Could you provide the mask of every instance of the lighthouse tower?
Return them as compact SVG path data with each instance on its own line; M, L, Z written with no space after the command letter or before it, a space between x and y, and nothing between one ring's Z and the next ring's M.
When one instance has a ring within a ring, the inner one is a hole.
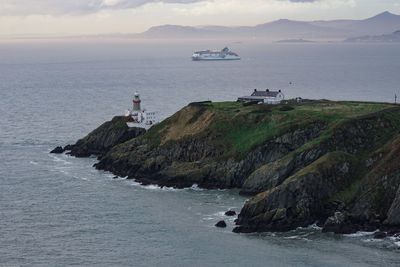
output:
M133 110L131 111L135 111L140 112L141 110L141 101L138 93L137 92L134 94L133 103Z

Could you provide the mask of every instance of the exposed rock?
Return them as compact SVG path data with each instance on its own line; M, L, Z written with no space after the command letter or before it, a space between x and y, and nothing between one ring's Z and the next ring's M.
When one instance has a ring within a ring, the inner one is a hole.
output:
M133 140L123 146L118 146L111 150L96 166L97 168L118 173L123 176L131 176L142 181L157 184L161 186L187 187L195 183L206 188L225 188L242 187L244 179L256 169L270 162L276 161L318 135L325 127L324 123L306 124L307 129L297 129L271 140L249 152L244 158L238 161L232 158L217 160L223 153L223 148L213 145L206 139L186 137L159 147L154 147L147 145L145 140L139 141ZM120 154L129 154L122 161Z
M357 232L359 229L356 225L352 224L349 220L347 214L340 212L335 212L333 216L329 217L325 222L323 226L323 232L333 232L336 234L349 234Z
M335 215L328 218L325 223L325 227L329 226L333 226L340 225L346 222L346 218L347 220L346 215L340 212L336 212L333 214Z
M227 227L227 225L225 221L223 220L220 221L215 224L216 227L223 228Z
M137 128L133 127L131 128L126 125L126 117L118 116L120 117L115 117L110 121L106 122L82 139L78 140L76 144L69 146L70 152L69 152L72 156L81 157L87 157L91 155L102 156L107 152L113 147L117 145L144 134L146 130L142 128Z
M388 214L386 221L385 219L385 224L387 225L394 226L398 226L400 229L400 187L399 185L396 196L387 214Z
M57 146L57 147L53 149L50 153L58 154L62 154L65 150L60 146Z
M230 211L226 211L225 214L227 216L235 216L236 214L237 213L233 210L228 210Z
M247 202L240 213L238 223L241 226L235 231L265 231L269 230L280 231L284 231L302 226L307 226L319 219L324 208L324 202L351 182L353 172L352 159L349 155L342 153L330 153L316 161L305 169L288 178L284 183L268 191L259 194Z
M399 135L372 155L372 158L378 158L371 167L371 169L364 178L360 184L359 188L355 193L355 197L351 212L353 217L360 221L371 222L376 228L384 221L387 226L397 227L400 226L400 139L400 135Z
M377 239L382 239L387 237L387 233L382 231L379 231L374 233L374 238Z

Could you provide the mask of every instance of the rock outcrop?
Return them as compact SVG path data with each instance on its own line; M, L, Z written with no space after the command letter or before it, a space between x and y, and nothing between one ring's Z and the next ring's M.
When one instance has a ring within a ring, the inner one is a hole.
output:
M144 134L146 130L142 128L128 127L126 123L126 117L120 116L116 116L110 121L106 122L83 138L79 140L73 145L69 145L64 148L64 150L70 150L69 154L76 157L87 157L93 155L99 156L100 157L106 153L112 148L117 145Z
M228 216L235 216L236 214L237 213L233 210L229 210L225 212L225 215Z
M226 222L223 220L219 221L215 224L216 227L221 228L226 228L227 226Z
M239 227L234 230L237 232L272 231L284 231L300 227L308 226L324 216L324 203L331 197L350 184L354 175L354 164L351 156L344 153L335 152L327 154L292 176L288 178L281 184L265 192L261 193L247 202L240 213L238 221Z
M51 149L50 153L57 154L61 154L65 152L65 149L63 147L59 146L55 147L52 151Z

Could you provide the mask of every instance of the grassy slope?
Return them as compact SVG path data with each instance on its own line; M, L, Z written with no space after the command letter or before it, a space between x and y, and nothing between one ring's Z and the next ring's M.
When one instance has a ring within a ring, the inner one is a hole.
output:
M225 156L230 156L241 157L255 147L294 128L303 126L315 122L324 122L330 125L330 129L341 122L353 118L369 114L392 107L393 105L381 103L317 101L315 102L293 105L293 110L287 110L286 106L280 105L272 106L258 105L244 106L240 103L234 102L225 102L207 103L199 105L194 109L196 118L200 118L199 109L203 112L211 112L213 115L211 122L203 129L214 136L213 141L215 145L224 147ZM151 129L145 136L155 145L159 145L168 129L170 123L180 123L179 112ZM191 127L190 123L197 123L195 118L189 121L185 120L183 127ZM320 138L329 137L329 129ZM314 140L315 143L320 140Z

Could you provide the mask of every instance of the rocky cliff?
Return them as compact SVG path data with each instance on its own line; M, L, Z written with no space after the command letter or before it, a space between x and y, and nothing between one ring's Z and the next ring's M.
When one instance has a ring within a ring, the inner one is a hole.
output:
M110 121L104 123L85 137L79 140L73 145L68 145L62 149L67 150L70 155L77 157L88 157L92 155L100 157L106 153L113 147L117 145L125 142L141 135L147 131L142 128L129 128L126 123L126 117L120 116L116 116Z
M181 188L196 184L205 188L241 188L241 193L252 196L245 204L238 217L235 232L284 231L318 222L327 231L333 231L338 233L377 228L395 230L400 228L400 107L388 104L351 102L312 101L298 104L273 106L257 105L244 106L234 102L212 103L192 103L145 133L141 130L127 128L120 118L107 123L94 131L71 148L71 155L84 156L91 154L101 155L100 161L96 164L96 168L109 171L141 182Z

